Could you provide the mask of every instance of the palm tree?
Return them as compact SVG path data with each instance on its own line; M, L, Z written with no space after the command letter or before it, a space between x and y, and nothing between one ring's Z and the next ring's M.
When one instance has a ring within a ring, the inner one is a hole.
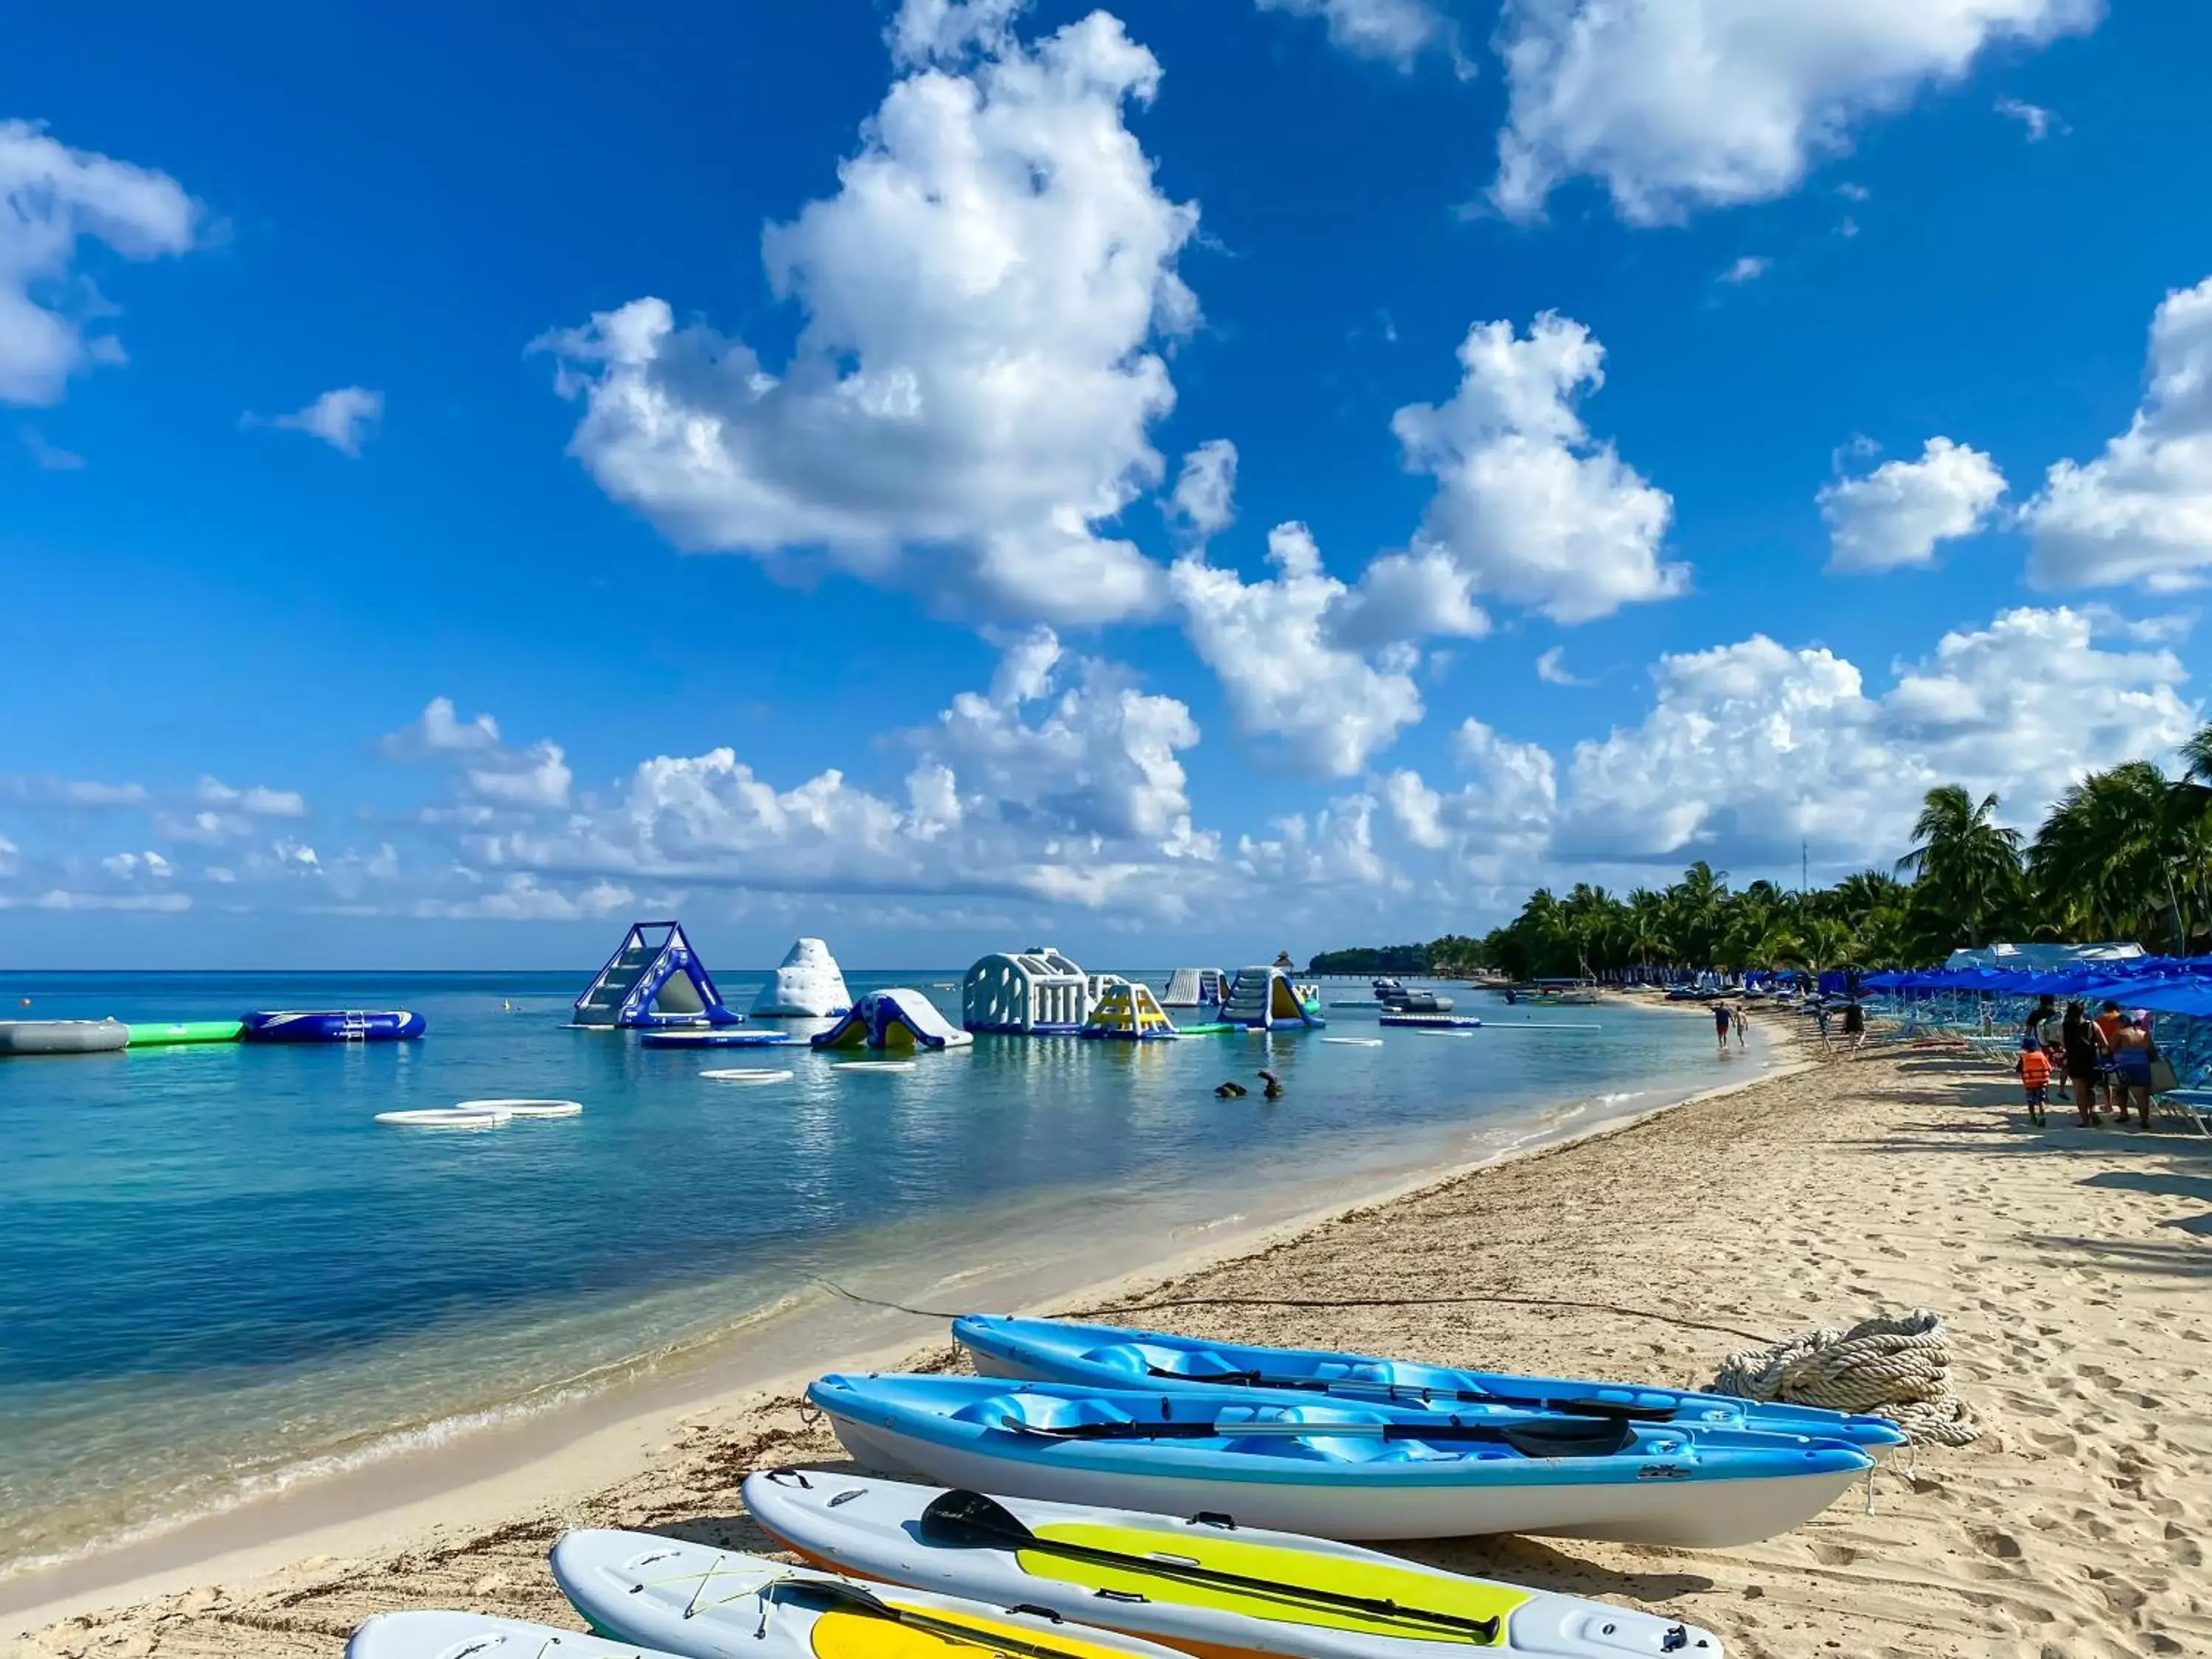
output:
M1969 946L1979 946L1984 927L1999 919L2017 899L2021 884L2020 832L1995 823L1999 798L1992 793L1977 803L1962 786L1945 785L1929 790L1911 832L1918 845L1898 861L1898 871L1914 875L1919 895L1965 933Z

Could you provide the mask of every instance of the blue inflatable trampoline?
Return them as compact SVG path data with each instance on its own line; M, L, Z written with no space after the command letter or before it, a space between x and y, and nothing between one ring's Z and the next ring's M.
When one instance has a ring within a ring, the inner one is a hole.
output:
M248 1042L307 1043L389 1042L420 1038L427 1024L422 1013L403 1011L282 1011L250 1012L243 1017L244 1037Z

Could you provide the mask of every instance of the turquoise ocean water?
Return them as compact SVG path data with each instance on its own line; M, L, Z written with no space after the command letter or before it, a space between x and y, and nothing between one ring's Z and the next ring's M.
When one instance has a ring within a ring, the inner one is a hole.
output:
M1268 1188L1469 1158L1579 1114L1641 1109L1730 1079L1705 1024L1675 1012L1626 1006L1533 1012L1462 989L1461 1008L1497 1021L1599 1022L1597 1031L1488 1030L1459 1038L1379 1029L1372 1010L1333 1010L1328 1036L1385 1038L1379 1048L1322 1042L1316 1032L1133 1044L991 1037L890 1076L838 1072L806 1050L685 1054L566 1027L583 975L0 975L0 1010L13 1017L191 1019L282 1007L413 1007L429 1020L422 1042L362 1047L218 1046L0 1062L0 1577L226 1505L246 1495L608 1386L647 1362L709 1346L811 1288L810 1274L904 1271L938 1285L1042 1229L1182 1236L1240 1214ZM487 1096L574 1097L585 1115L476 1133L427 1133L376 1127L374 1113ZM923 988L957 1020L957 970L848 975L854 992L898 982ZM702 1080L708 1066L791 1066L791 1083L758 1089ZM722 975L724 994L747 1005L766 975ZM1284 1079L1286 1098L1265 1103L1254 1073L1265 1065ZM1248 1100L1218 1102L1212 1085L1233 1076L1252 1086Z

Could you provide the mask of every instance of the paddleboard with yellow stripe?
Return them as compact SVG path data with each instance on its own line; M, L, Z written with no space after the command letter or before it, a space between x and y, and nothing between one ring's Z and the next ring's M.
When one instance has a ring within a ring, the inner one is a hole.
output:
M1720 1658L1723 1645L1711 1633L1670 1618L1452 1573L1346 1543L1242 1527L1225 1515L1184 1518L1003 1497L990 1498L933 1487L817 1471L780 1470L752 1474L743 1488L747 1510L772 1534L816 1564L872 1580L997 1604L1025 1604L1214 1659L1453 1659L1471 1649L1547 1659Z
M577 1530L563 1535L550 1555L554 1577L577 1611L601 1637L690 1659L1178 1659L1182 1656L1145 1640L1082 1626L1042 1607L1002 1607L923 1589L856 1582L845 1576L649 1534L610 1530ZM357 1659L437 1659L426 1655L354 1656Z

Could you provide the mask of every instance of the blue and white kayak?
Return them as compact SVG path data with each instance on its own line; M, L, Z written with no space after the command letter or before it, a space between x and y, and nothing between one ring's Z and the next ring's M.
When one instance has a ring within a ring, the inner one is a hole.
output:
M841 1471L785 1468L753 1473L742 1485L745 1510L775 1538L811 1562L860 1577L1005 1607L1026 1606L1176 1647L1200 1659L1451 1659L1474 1646L1510 1659L1721 1659L1722 1643L1710 1632L1677 1620L1592 1601L1467 1576L1340 1542L1261 1529L1220 1513L1191 1518L1030 1500L852 1476Z
M243 1038L248 1042L301 1043L389 1042L420 1038L427 1024L420 1012L400 1011L287 1011L249 1012L243 1017Z
M1229 1513L1247 1524L1348 1540L1426 1538L1503 1532L1550 1534L1689 1547L1723 1547L1765 1539L1812 1518L1875 1464L1863 1451L1837 1440L1473 1407L1450 1413L1339 1400L1291 1401L1269 1390L1127 1391L951 1376L831 1375L815 1381L807 1393L863 1468L990 1493L1169 1514Z
M696 1049L763 1048L794 1045L801 1040L789 1033L781 1031L718 1030L714 1030L651 1031L641 1036L641 1046L654 1048Z
M1597 1417L1621 1416L1681 1426L1725 1427L1840 1440L1877 1455L1906 1442L1907 1436L1889 1419L1712 1394L1620 1383L1462 1370L1354 1354L1210 1342L1151 1330L972 1314L955 1321L951 1332L982 1376L1119 1389L1264 1388L1445 1412L1483 1405Z
M884 1584L861 1584L840 1575L653 1534L588 1528L565 1533L550 1552L549 1565L563 1594L596 1632L693 1659L1183 1659L1183 1656L1140 1639L1070 1624L1041 1607L998 1605ZM461 1659L451 1651L419 1659Z

